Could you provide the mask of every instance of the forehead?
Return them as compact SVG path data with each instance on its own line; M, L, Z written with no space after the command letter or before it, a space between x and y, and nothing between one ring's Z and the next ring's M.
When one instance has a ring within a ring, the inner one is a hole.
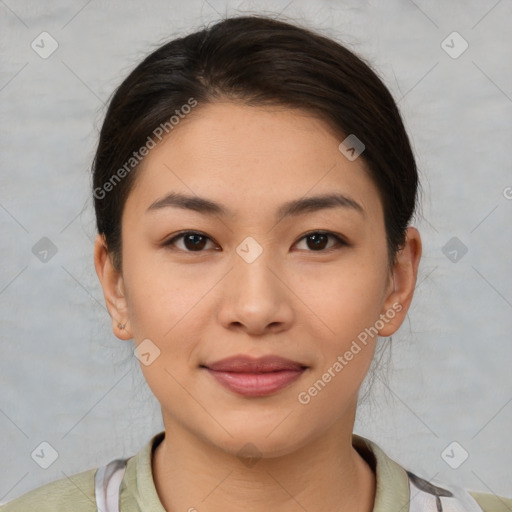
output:
M230 212L258 216L274 205L307 196L341 193L357 201L370 216L378 217L382 214L378 191L369 176L363 158L350 161L338 150L343 135L338 135L326 122L306 111L279 107L256 107L233 103L217 103L199 106L173 129L145 158L137 170L137 181L128 199L131 209L141 216L154 201L170 192L181 192L207 198L225 205Z

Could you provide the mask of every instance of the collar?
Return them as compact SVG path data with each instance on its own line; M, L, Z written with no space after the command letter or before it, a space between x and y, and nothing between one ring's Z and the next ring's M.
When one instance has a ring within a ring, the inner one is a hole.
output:
M376 475L376 492L373 512L408 512L410 496L408 478L406 470L390 458L374 442L353 433L352 442L354 447L370 466ZM151 463L154 450L165 437L165 430L154 435L144 447L135 455L128 459L126 473L121 486L121 496L120 505L135 500L141 510L151 510L155 512L166 512L161 503L154 483Z
M393 460L387 456L383 450L375 443L354 433L352 436L352 445L370 466L376 475L376 491L373 512L409 512L410 492L408 477L406 470Z

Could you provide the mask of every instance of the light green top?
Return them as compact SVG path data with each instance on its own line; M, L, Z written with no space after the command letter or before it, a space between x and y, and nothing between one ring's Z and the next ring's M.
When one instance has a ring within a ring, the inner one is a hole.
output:
M97 512L94 484L95 468L44 485L32 490L0 507L0 512ZM373 512L410 512L410 484L406 470L390 458L373 442L353 433L353 445L376 473L376 494ZM159 499L153 479L151 463L153 451L165 436L165 430L152 437L148 443L135 455L129 458L120 490L120 512L166 512ZM488 494L470 492L485 512L512 512L512 500Z

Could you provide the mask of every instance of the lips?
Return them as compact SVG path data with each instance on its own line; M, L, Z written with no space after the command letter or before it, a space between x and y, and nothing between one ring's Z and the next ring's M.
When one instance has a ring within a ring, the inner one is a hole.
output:
M231 391L245 396L258 397L270 395L286 387L296 380L303 374L307 367L300 363L277 356L266 356L256 359L241 355L228 358L202 366L214 377L216 381Z
M293 370L298 371L306 368L306 366L294 361L277 356L266 356L255 359L248 356L241 355L239 356L233 356L219 361L204 365L211 370L216 371L243 373L264 373L287 370Z

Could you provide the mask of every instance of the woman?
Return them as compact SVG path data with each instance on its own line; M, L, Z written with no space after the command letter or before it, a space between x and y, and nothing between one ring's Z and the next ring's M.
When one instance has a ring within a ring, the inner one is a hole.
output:
M512 500L425 481L392 460L374 442L353 434L358 392L372 362L378 337L389 337L401 326L412 300L421 253L421 240L417 229L409 225L416 206L418 178L414 157L398 109L384 84L364 62L338 43L299 27L264 17L255 16L224 19L210 28L173 41L153 52L128 76L113 96L103 125L93 168L93 190L98 231L94 252L95 266L117 338L134 341L144 376L161 406L165 430L154 436L138 454L35 489L1 508L6 512L26 510L121 511L320 511L510 511Z

